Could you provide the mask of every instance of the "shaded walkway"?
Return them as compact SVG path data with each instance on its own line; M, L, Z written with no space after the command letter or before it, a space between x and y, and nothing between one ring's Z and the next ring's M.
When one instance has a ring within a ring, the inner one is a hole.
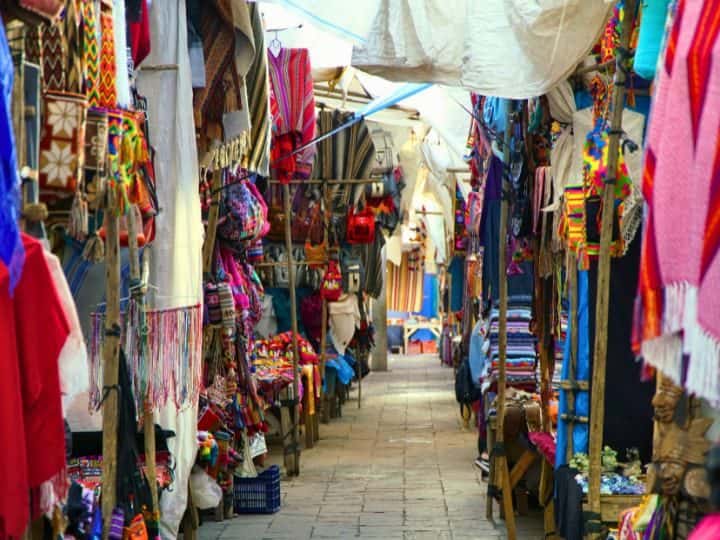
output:
M373 373L364 380L362 409L358 409L356 388L343 409L343 416L320 428L321 439L314 448L303 452L301 459L301 476L282 481L283 505L279 513L269 516L240 516L221 523L205 523L199 532L201 540L232 539L381 538L390 539L495 539L504 537L502 521L497 527L485 520L485 486L472 464L476 454L476 433L461 430L454 394L452 369L441 367L435 355L391 358L389 372ZM519 519L518 539L543 538L541 523L531 517ZM281 457L274 454L272 461L279 464Z

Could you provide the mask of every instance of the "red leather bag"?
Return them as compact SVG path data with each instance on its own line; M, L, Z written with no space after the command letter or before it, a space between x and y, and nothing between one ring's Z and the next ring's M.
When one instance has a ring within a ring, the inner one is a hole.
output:
M368 244L373 242L375 238L375 216L371 209L366 207L365 209L357 212L351 207L348 212L347 220L346 241L350 244Z
M335 260L330 260L328 263L328 267L323 278L320 290L320 295L329 302L337 301L343 293L342 275Z

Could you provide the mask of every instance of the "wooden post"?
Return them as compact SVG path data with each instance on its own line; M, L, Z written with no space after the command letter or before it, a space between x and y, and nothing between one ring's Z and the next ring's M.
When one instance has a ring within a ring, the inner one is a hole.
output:
M215 170L213 173L212 189L213 193L211 201L211 205L208 214L208 221L205 238L203 246L203 269L204 273L209 273L212 267L212 262L215 244L216 232L219 215L219 208L222 192L222 170Z
M106 243L105 250L106 282L106 303L105 326L103 345L103 393L102 420L103 442L102 481L102 511L104 520L103 535L107 539L112 512L116 505L117 461L119 352L120 332L120 303L119 219L116 213L114 194L111 189L107 196L108 202L105 209L105 219Z
M636 0L625 0L624 9L625 15L623 21L620 42L616 55L616 66L611 105L611 114L607 171L603 196L598 267L598 278L595 320L595 336L593 364L589 440L589 477L588 494L590 513L586 528L592 540L601 538L601 499L600 495L601 473L601 456L603 440L604 408L608 335L608 320L610 277L610 245L612 241L615 194L614 185L616 180L625 93L627 60L623 52L628 49L635 16Z
M159 519L159 500L157 484L156 453L155 426L152 405L143 397L143 422L145 459L147 476L150 487L153 513ZM127 216L129 261L130 269L130 282L138 288L131 290L131 297L144 309L143 291L140 286L141 274L139 253L137 241L138 225L134 217L132 206ZM167 361L176 360L168 357ZM144 350L143 354L148 353Z
M290 302L293 361L293 379L292 386L293 394L292 435L291 442L292 448L290 448L293 458L289 464L286 459L286 466L291 465L287 472L291 475L299 475L299 462L300 458L299 439L299 409L298 405L299 385L299 375L298 370L299 350L297 338L298 334L297 307L295 284L296 275L292 252L291 215L292 215L289 184L282 184L285 219L285 242L287 251L288 283Z
M495 446L492 450L495 462L494 469L499 486L502 491L502 505L504 512L507 531L509 540L516 540L516 532L512 501L512 491L506 453L504 443L504 424L506 385L507 329L507 306L508 302L507 291L506 253L507 233L508 203L505 193L510 188L506 176L509 169L511 135L514 113L508 111L505 129L503 152L505 164L503 171L502 189L503 193L501 202L499 242L499 333L498 337L499 353L499 369L497 385L497 393Z
M320 352L320 367L321 381L325 383L325 366L327 358L326 350L327 346L328 308L327 300L323 298L322 302ZM322 204L323 218L323 241L329 252L329 213L331 212L330 201L328 194L327 185L323 183L322 188L323 206ZM325 390L321 383L320 395L322 419L323 423L328 423L330 418L329 411L329 404Z

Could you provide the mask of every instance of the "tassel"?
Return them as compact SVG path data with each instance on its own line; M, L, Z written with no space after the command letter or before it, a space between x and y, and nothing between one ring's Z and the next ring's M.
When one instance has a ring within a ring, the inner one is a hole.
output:
M105 256L105 247L103 241L97 234L93 233L91 237L87 241L84 247L82 254L83 259L96 264L102 262Z
M88 204L79 189L75 194L71 208L68 228L68 232L71 237L79 241L83 241L87 238L89 231Z

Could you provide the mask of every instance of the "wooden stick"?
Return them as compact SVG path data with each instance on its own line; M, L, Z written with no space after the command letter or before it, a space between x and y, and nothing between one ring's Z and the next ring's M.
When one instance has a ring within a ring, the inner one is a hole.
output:
M323 298L322 303L321 324L320 353L320 369L321 381L325 382L325 366L327 358L326 350L327 346L328 307L327 300ZM323 185L323 240L326 246L328 245L329 229L329 201L328 192L325 185ZM327 396L321 383L320 396L323 422L329 421L329 405Z
M292 387L293 391L292 440L294 458L292 465L292 470L287 473L293 475L299 475L299 462L300 458L299 441L299 409L298 405L299 383L298 363L299 359L297 308L295 281L296 277L292 251L291 219L285 219L285 240L287 252L288 282L290 301L293 360L293 375ZM291 216L292 214L289 185L283 184L283 193L284 211L286 216Z
M508 535L508 540L516 540L514 513L512 503L512 491L504 442L504 422L506 391L507 328L507 307L508 303L506 259L508 204L507 198L503 195L501 202L500 218L499 247L499 334L498 338L499 356L499 369L497 385L497 415L496 440L493 454L497 454L495 458L496 462L495 469L500 479L500 487L502 491L502 501ZM505 169L509 168L510 158L510 147L513 124L513 113L508 112L504 137L504 147ZM510 188L504 173L503 175L502 188L503 194Z
M289 180L289 185L341 185L364 184L371 184L381 181L377 178L370 178L366 179L330 179L326 180L322 179L294 180ZM283 183L279 180L272 179L267 181L270 184L281 184Z
M120 325L120 302L119 219L115 213L115 204L112 192L110 192L105 210L105 218L106 244L105 248L106 300L105 334L103 341L103 406L102 421L103 443L102 480L102 511L104 519L103 536L107 538L110 527L110 522L116 503L118 412L118 396Z
M145 460L148 480L150 487L153 513L159 518L159 500L157 482L156 453L155 426L152 405L143 398L143 424L144 438ZM137 240L138 229L132 207L127 215L129 263L131 283L138 284L141 278L140 261ZM132 291L132 295L142 306L143 300L143 292L140 287ZM166 361L174 361L174 358L167 358Z
M222 171L218 170L213 172L213 176L212 189L213 193L212 200L208 215L208 223L203 248L203 270L205 274L211 272L216 235L217 224L219 217L219 207L221 198L222 178Z
M598 267L598 278L596 308L596 319L591 400L589 446L589 475L588 498L591 512L586 529L591 540L601 538L601 499L600 495L601 473L601 456L603 440L604 408L608 335L608 321L610 274L610 246L612 239L614 217L615 183L617 176L617 168L620 146L619 141L624 103L626 76L623 51L628 49L630 37L635 17L636 0L625 0L621 39L616 55L617 67L615 71L611 108L610 134L608 144L608 163L603 196Z

